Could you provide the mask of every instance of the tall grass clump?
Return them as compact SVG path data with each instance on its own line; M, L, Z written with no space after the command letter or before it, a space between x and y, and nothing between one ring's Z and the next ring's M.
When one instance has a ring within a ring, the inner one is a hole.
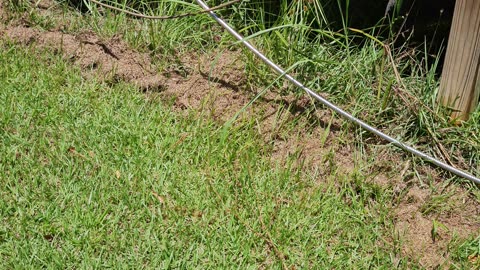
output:
M257 46L269 57L282 66L312 89L327 95L330 100L340 105L348 111L385 131L413 145L419 145L420 149L440 159L479 174L480 152L480 137L473 136L480 126L479 117L480 111L474 112L469 121L460 127L453 127L448 117L448 111L435 103L439 81L438 58L432 63L428 63L427 51L428 43L414 49L407 43L394 45L398 35L394 26L402 22L403 18L395 17L403 1L398 1L394 7L393 17L378 18L378 23L365 29L355 29L350 22L357 20L351 6L357 3L346 1L288 1L284 0L279 2L253 1L242 3L230 20L244 36ZM265 65L258 65L258 61L251 54L247 59L247 70L254 75L255 83L269 82L279 79ZM291 86L286 88L279 81L276 87L287 92L298 91Z
M100 32L106 32L112 35L122 33L127 41L129 41L133 46L147 50L161 58L165 56L176 55L189 49L202 50L212 44L215 35L214 30L216 26L207 16L190 16L180 19L150 20L140 18L94 5L91 5L90 11L94 20L96 28ZM115 1L109 2L109 4L120 8L152 16L173 16L181 14L198 12L202 9L190 1ZM103 14L107 13L106 20Z

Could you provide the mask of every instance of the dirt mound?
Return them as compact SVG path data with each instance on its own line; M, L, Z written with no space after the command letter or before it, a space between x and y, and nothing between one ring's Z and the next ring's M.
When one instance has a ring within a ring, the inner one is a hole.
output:
M75 35L64 33L61 31L43 31L29 27L25 25L6 28L4 31L5 36L10 39L28 46L32 44L40 48L50 48L56 52L62 54L64 58L81 67L86 77L90 77L94 76L113 83L120 81L132 82L144 90L157 90L163 88L164 77L156 74L152 68L151 61L147 55L139 53L130 49L126 43L119 37L103 40L92 32L85 32Z
M165 91L161 94L175 100L174 105L178 110L192 109L207 112L211 116L223 122L229 120L237 112L243 108L249 101L248 95L245 95L245 80L241 68L240 54L229 51L221 51L216 54L199 56L187 55L183 57L183 65L186 67L188 75L183 77L178 71L172 70L168 72L169 79L166 85Z

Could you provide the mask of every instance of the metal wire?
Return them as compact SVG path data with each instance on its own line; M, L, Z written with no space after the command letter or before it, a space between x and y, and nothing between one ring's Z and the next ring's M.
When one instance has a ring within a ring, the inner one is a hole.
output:
M365 129L396 146L429 162L443 169L463 178L470 180L477 184L480 184L480 179L472 175L447 164L416 149L380 131L345 111L340 108L305 86L290 75L286 73L283 69L269 59L246 40L230 26L224 21L216 15L212 10L207 13L218 23L245 46L268 65L280 74L285 76L285 78L327 107L331 109L343 117ZM204 10L208 10L210 8L201 0L195 0Z

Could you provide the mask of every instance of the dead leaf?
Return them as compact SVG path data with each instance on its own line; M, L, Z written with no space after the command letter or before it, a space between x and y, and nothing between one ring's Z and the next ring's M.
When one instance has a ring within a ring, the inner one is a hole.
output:
M174 149L184 141L189 135L189 133L183 133L179 136L181 137L170 147L170 149Z
M153 191L152 192L152 193L157 200L162 204L166 203L165 202L165 198L162 196L161 196L157 193Z
M74 156L80 157L84 159L87 158L84 155L76 151L76 148L74 146L70 146L67 151Z
M478 258L478 254L473 254L469 256L468 255L468 259L471 264L476 264L478 260L479 256Z
M201 211L197 210L193 212L193 217L197 218L201 218L203 216L203 212Z

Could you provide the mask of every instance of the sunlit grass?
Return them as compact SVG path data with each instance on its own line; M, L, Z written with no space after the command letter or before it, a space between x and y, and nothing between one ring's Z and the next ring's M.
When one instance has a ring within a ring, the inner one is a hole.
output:
M335 171L322 182L317 182L318 176L305 174L293 169L273 168L269 158L263 154L265 149L250 123L225 130L210 121L191 114L187 117L174 114L163 103L143 95L130 86L121 84L111 87L81 78L78 71L47 51L38 52L3 43L0 55L0 138L0 183L3 187L0 198L0 210L3 221L0 228L0 252L2 268L88 268L92 267L167 268L248 268L294 266L301 268L318 268L329 267L348 268L389 267L397 250L385 244L383 236L392 226L386 221L388 196L374 185L362 183L362 174L355 181Z

